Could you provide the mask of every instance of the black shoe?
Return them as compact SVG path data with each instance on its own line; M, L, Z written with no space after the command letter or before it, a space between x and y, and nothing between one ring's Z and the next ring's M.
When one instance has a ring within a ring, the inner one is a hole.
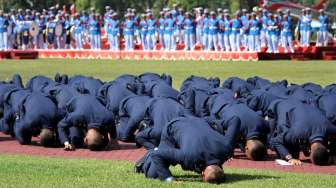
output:
M135 163L134 170L135 173L144 173L143 169L142 169L145 162L145 160L147 156L147 153L146 155L142 157L142 158Z
M142 146L140 143L136 142L134 143L136 143L136 147L139 148L143 147Z

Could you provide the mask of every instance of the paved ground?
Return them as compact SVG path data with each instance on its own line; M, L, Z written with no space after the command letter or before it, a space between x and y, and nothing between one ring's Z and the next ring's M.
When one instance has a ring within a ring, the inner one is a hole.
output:
M92 152L86 149L77 149L76 151L68 152L70 151L65 151L61 148L44 148L38 145L35 138L32 146L23 146L18 144L18 142L6 135L0 134L0 154L17 154L22 155L45 156L55 157L76 158L89 158L105 160L125 160L129 161L134 162L140 158L144 155L146 151L140 147L140 149L136 148L134 144L123 143L119 143L119 147L114 147L110 148L106 151ZM312 165L303 156L302 159L305 162L303 166L299 167L287 166L282 166L276 165L274 161L275 155L270 153L270 157L265 161L256 162L247 160L246 159L243 154L238 151L237 150L235 159L229 162L225 162L225 166L235 168L242 168L263 169L281 171L297 172L308 173L316 173L331 174L336 175L336 166L325 166L321 167Z

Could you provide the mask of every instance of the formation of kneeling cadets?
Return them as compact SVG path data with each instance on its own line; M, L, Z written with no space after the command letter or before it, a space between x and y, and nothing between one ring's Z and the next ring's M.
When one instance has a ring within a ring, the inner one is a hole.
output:
M165 181L175 181L168 166L180 164L183 169L199 172L205 182L220 182L224 180L223 163L233 157L235 148L240 148L250 160L263 160L267 155L267 149L273 150L279 157L293 165L301 165L298 153L303 152L315 165L326 165L334 163L336 148L336 83L323 87L315 83L289 84L286 80L274 82L258 77L252 77L245 80L235 77L226 78L221 87L219 78L207 78L196 76L190 76L183 82L179 91L173 88L171 76L165 74L146 73L139 75L122 75L109 82L103 82L96 78L81 76L56 75L54 80L41 75L32 77L24 87L20 75L14 75L11 81L0 82L0 131L11 135L21 144L30 144L33 136L38 136L43 147L54 147L61 146L70 151L76 148L86 147L91 150L102 150L110 145L117 144L116 140L134 143L139 147L145 147L149 152L135 164L135 171L149 178L158 178Z

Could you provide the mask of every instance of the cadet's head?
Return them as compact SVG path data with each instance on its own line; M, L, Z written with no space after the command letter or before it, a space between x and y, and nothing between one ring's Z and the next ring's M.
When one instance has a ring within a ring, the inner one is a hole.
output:
M190 12L186 12L185 14L186 18L190 18L191 14Z
M320 9L319 11L321 15L325 15L323 14L325 13L323 9Z
M104 146L103 145L103 140L102 136L97 129L94 129L92 128L88 130L86 136L85 141L87 145L90 150L95 151L102 150Z
M289 9L287 9L286 12L287 15L289 16L291 13Z
M54 131L53 131L50 129L42 129L41 133L40 134L40 142L42 146L46 147L50 147L54 146L55 142L55 135Z
M315 142L311 144L311 151L310 158L312 163L316 165L327 165L328 163L329 156L327 148L320 142Z
M210 14L212 18L215 18L216 17L216 13L213 11L212 10Z
M220 166L216 165L210 165L209 167L208 165L202 173L202 177L204 182L213 183L220 183L225 181L225 175L223 170Z
M245 148L245 152L247 157L252 160L257 161L262 160L265 156L267 152L267 150L263 143L261 141L254 139L250 139L252 140L247 140Z
M311 13L311 9L310 8L306 8L306 14L310 14Z

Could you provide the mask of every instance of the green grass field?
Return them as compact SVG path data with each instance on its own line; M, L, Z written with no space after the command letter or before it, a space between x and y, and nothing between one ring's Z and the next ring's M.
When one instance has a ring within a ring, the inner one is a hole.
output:
M22 75L25 82L35 75L40 74L53 77L57 72L71 75L82 74L96 77L106 81L125 73L138 74L145 72L167 73L173 76L174 87L178 88L183 80L192 74L210 77L218 76L223 80L230 76L238 76L244 78L257 75L273 80L286 79L293 83L315 82L319 84L326 85L336 82L336 61L293 62L287 61L255 62L186 62L134 61L112 61L90 60L73 60L63 59L61 60L8 61L0 61L0 80L7 80L14 74L18 73ZM46 158L42 157L32 157L0 155L0 187L30 188L41 187L135 187L169 187L173 186L156 180L145 180L144 175L132 174L133 164L126 162ZM228 182L219 186L226 187L319 187L336 187L335 176L301 174L251 170L225 169ZM178 168L174 168L174 174L183 182L175 186L181 187L210 187L217 185L202 184L198 175L188 172L184 172Z
M119 61L97 60L86 60L52 59L54 60L12 61L0 61L0 79L4 80L9 78L15 73L20 73L25 80L37 74L41 74L53 77L57 72L64 73L71 75L80 74L88 75L97 77L103 80L110 80L124 73L139 74L146 72L168 73L172 75L174 80L174 86L179 87L182 81L190 75L217 76L221 78L222 80L230 76L238 76L244 78L257 75L273 80L288 79L290 82L301 83L310 81L325 85L336 82L336 61L318 61L296 62L285 61L243 62L202 62L186 61L180 62L146 61Z
M0 155L0 188L10 187L17 188L32 188L41 187L45 188L56 187L64 188L69 187L108 187L112 188L129 187L172 187L172 185L155 180L146 180L142 174L134 174L132 171L133 165L128 162L97 160L60 159L41 157L30 157L16 156ZM336 186L335 176L301 174L251 170L225 169L227 176L227 182L220 185L213 185L202 183L199 175L189 172L184 172L177 167L174 167L173 172L177 179L182 182L173 186L184 187L245 187L251 188L256 187L301 187L305 188L312 187L324 187L328 188Z

